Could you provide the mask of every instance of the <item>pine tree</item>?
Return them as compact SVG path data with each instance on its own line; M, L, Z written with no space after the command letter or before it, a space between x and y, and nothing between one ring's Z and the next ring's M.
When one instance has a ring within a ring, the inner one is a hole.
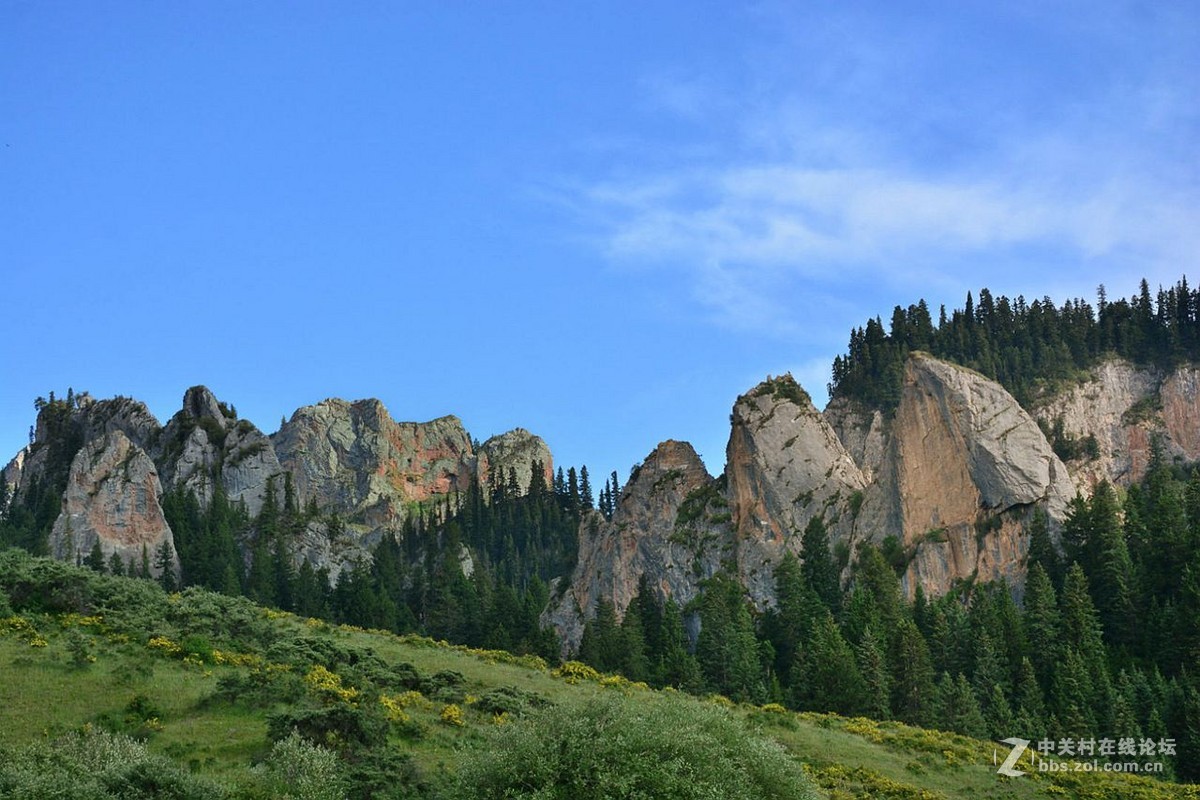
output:
M578 654L580 659L602 672L620 672L625 653L625 644L614 606L607 598L602 597L597 600L595 616L586 623Z
M96 572L104 573L106 562L100 545L99 538L94 542L89 554L84 560L84 565Z
M806 647L797 656L797 662L792 671L792 704L797 708L816 711L830 711L844 715L854 715L860 711L868 687L858 669L853 652L843 637L831 614L827 610L816 622Z
M1034 671L1033 665L1029 658L1025 658L1022 662L1016 686L1015 695L1016 710L1013 724L1015 735L1032 740L1043 738L1047 732L1045 703L1042 690Z
M696 646L696 656L706 681L712 689L737 701L758 700L765 695L766 688L762 680L758 649L752 618L740 584L725 574L719 574L704 582L704 590L699 603L701 627Z
M919 631L910 619L902 617L897 624L893 635L892 656L890 663L890 672L893 678L892 695L892 709L897 719L913 725L928 725L932 720L934 700L934 683L932 666L927 646Z
M1045 690L1049 689L1052 677L1058 666L1060 655L1060 633L1061 619L1054 590L1046 571L1039 562L1031 565L1026 581L1024 625L1030 648L1030 655L1035 674L1040 685Z
M802 536L801 551L801 574L808 585L820 600L835 614L840 613L841 601L841 592L838 571L830 551L829 540L823 517L818 515L810 519Z
M937 684L938 712L940 723L949 729L963 735L981 739L987 738L988 728L974 690L964 675L960 673L954 680L947 673L943 673Z
M174 592L178 586L175 571L175 554L169 541L164 539L156 552L154 567L159 573L159 582L165 591Z
M619 671L632 681L647 681L651 676L650 662L647 654L646 639L641 617L637 612L630 613L631 609L627 609L620 628L620 637L622 653L619 665Z
M581 505L578 477L574 467L570 467L568 471L566 498L567 508L573 515L579 512Z
M581 503L584 509L592 509L594 506L594 499L586 464L581 467L579 478L580 484L579 490Z
M662 655L657 668L657 684L661 686L669 686L693 693L703 692L704 682L698 661L688 648L687 637L680 609L673 599L669 599L663 606L662 641Z
M825 613L819 599L802 577L802 568L795 555L787 551L774 571L776 602L776 607L767 614L763 621L763 632L774 648L775 656L775 671L784 685L790 685L792 672L801 643L810 638L814 623Z
M884 654L884 647L869 627L865 631L856 649L856 660L865 688L861 705L862 713L874 719L883 720L890 718L891 679Z
M1049 519L1044 509L1039 507L1034 510L1029 530L1029 546L1027 556L1027 563L1031 569L1034 564L1040 565L1054 586L1061 586L1062 572L1062 564L1058 553L1051 540L1049 532Z

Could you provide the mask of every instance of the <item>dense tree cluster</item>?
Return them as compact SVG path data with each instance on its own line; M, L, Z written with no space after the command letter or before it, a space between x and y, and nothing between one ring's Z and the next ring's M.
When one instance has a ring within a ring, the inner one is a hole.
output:
M300 509L289 474L284 473L282 497L270 480L261 512L252 519L218 490L208 508L203 510L192 492L174 491L164 497L164 511L176 537L184 585L200 585L229 594L243 594L259 602L317 618L404 633L416 632L458 643L558 659L559 644L553 631L540 625L539 616L549 600L548 580L570 572L574 565L580 517L589 507L587 469L562 471L547 486L542 465L534 463L530 485L522 491L512 470L505 475L492 475L486 488L473 481L464 494L418 505L406 519L400 531L379 541L369 562L349 566L331 581L329 572L304 559L296 569L294 556L307 536L341 537L346 525L336 514L323 514L313 502Z
M1144 279L1134 297L1109 301L1104 286L1099 287L1096 307L1076 298L1057 308L1049 297L1029 302L1022 296L994 298L988 289L981 289L977 303L969 292L964 307L949 314L942 306L936 326L924 299L906 309L896 305L887 331L878 316L851 332L848 352L834 359L829 396L851 398L874 408L889 410L898 405L904 360L911 351L922 351L970 367L1002 384L1023 404L1035 397L1041 389L1069 379L1111 354L1143 364L1155 364L1166 367L1195 358L1200 349L1200 291L1190 289L1184 277L1175 286L1152 293Z

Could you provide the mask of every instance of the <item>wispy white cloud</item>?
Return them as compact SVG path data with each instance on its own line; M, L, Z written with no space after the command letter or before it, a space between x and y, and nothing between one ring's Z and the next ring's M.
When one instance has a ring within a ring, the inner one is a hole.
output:
M939 64L921 64L919 49L886 38L879 25L857 28L842 19L813 27L820 33L794 48L812 63L796 74L816 87L806 93L763 79L740 104L716 104L711 98L733 96L699 81L654 80L647 85L663 110L726 131L725 121L704 115L739 113L742 122L719 155L670 163L657 153L652 167L639 175L625 162L621 178L594 181L575 198L599 226L601 244L613 260L666 266L688 277L692 297L722 326L794 334L797 314L781 298L800 283L817 282L828 290L916 284L917 293L930 281L974 287L994 278L1030 280L1033 293L1057 272L1057 283L1092 288L1101 280L1146 275L1174 276L1200 268L1200 173L1189 159L1200 159L1195 105L1200 82L1185 70L1195 57L1155 55L1157 62L1113 70L1095 87L1076 75L1067 89L1040 91L1036 82L1078 65L1053 63L1053 30L1039 44L1042 63L1026 67L1007 54L1010 81L1027 83L989 105L986 92L1004 84L977 62L979 76L921 84ZM912 116L883 118L869 107L875 99L891 111L899 107L887 93L893 89L914 105ZM1095 26L1109 51L1132 56L1118 25ZM825 58L832 43L849 41L861 33L850 52ZM840 64L849 75L845 89L829 71ZM763 59L773 70L786 71L786 59ZM1081 35L1077 26L1063 23L1062 37ZM927 44L943 31L924 30ZM1071 40L1072 53L1086 48Z
M1141 259L1175 260L1197 251L1200 240L1195 223L1200 213L1194 199L1133 178L1117 178L1092 187L1062 188L1044 185L1029 175L963 179L901 174L897 171L848 168L814 170L797 163L775 163L758 166L718 168L620 185L606 184L590 190L589 197L604 212L611 255L624 258L687 260L704 275L721 268L784 268L798 274L826 274L832 265L849 273L879 270L884 260L963 257L989 249L1038 244L1067 248L1086 260L1127 252Z

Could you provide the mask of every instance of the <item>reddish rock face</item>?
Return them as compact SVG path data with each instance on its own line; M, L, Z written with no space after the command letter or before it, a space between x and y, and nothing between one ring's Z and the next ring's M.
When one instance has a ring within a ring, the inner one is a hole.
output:
M1160 391L1161 415L1167 441L1188 461L1200 460L1200 368L1186 367L1177 370L1165 380Z
M1053 519L1062 519L1075 490L1065 467L1054 453L1038 425L1000 385L970 370L921 354L912 355L906 365L900 404L892 421L882 466L866 496L855 530L855 539L878 541L894 535L911 557L904 581L910 595L918 585L931 597L946 592L956 580L974 577L982 581L1006 578L1018 584L1023 576L1021 561L1027 545L1024 524L1035 506L1044 508Z
M426 423L396 423L378 400L364 400L351 403L334 398L299 410L272 439L282 468L292 472L300 498L314 498L321 507L337 509L348 516L360 515L374 526L393 527L403 519L405 505L464 490L476 466L471 441L459 420L449 415Z
M51 547L56 557L72 561L88 556L97 540L106 559L116 552L127 563L140 564L144 548L153 564L155 554L164 541L169 543L174 553L172 533L165 520L160 503L162 490L155 467L149 456L118 429L86 444L76 456L72 464L64 497L64 507L51 533Z

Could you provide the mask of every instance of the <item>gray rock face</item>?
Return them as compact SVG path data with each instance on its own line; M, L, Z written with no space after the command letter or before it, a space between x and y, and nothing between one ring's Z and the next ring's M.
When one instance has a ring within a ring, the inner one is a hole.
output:
M1166 375L1153 367L1141 367L1122 360L1110 360L1094 369L1092 379L1038 404L1033 413L1049 429L1060 421L1065 436L1078 440L1094 437L1094 457L1086 452L1068 463L1078 489L1087 495L1102 479L1121 486L1133 485L1144 477L1152 457L1153 442L1158 439L1168 459L1178 458L1188 461L1200 460L1200 368L1185 365Z
M17 487L21 487L26 461L30 454L29 447L24 447L8 462L3 471L3 475L6 483L10 491Z
M106 559L116 552L125 562L140 565L144 550L148 554L152 568L158 548L166 541L174 552L172 533L163 515L160 501L162 490L154 464L146 453L119 430L114 430L86 444L76 455L71 465L62 511L51 532L50 543L54 557L71 561L86 557L98 541Z
M112 431L121 431L128 439L149 454L163 428L142 401L124 397L96 401L85 395L79 402L79 416L85 441L90 441Z
M337 398L299 409L272 439L281 467L292 472L301 499L315 498L320 507L337 509L356 522L373 529L395 529L405 517L407 506L466 489L476 464L469 437L457 417L449 416L424 423L396 423L378 400L363 400L351 403Z
M1054 519L1061 519L1074 492L1070 478L1036 423L1001 386L971 371L916 353L907 363L899 409L889 422L845 404L822 416L791 377L769 379L738 399L733 410L724 485L709 480L689 446L670 442L659 447L627 488L611 523L594 516L581 527L578 569L547 617L570 647L579 641L583 618L592 614L598 597L605 596L622 612L644 576L659 594L685 603L697 594L698 576L708 577L731 558L749 597L762 609L774 604L774 569L787 551L799 554L804 529L814 517L823 520L835 545L895 536L911 558L903 583L911 594L919 584L929 596L944 593L958 580L973 576L982 581L1004 577L1020 583L1027 544L1026 525L1034 507L1044 507ZM686 549L685 543L703 543L701 553Z
M860 470L866 483L872 482L880 469L885 454L886 436L883 414L879 411L864 408L855 402L839 397L831 400L822 414Z
M727 448L728 495L736 532L736 554L740 576L752 599L762 607L774 603L774 568L787 550L799 553L802 533L813 517L822 517L833 539L848 537L865 482L861 472L838 437L790 375L766 381L738 399L733 408L731 436Z
M557 629L568 651L578 647L585 620L594 615L597 602L603 597L611 601L621 617L636 593L643 574L660 600L672 597L683 606L698 594L700 581L711 576L719 569L722 558L730 555L731 533L727 504L690 444L669 440L657 446L627 484L611 521L594 511L581 522L579 559L574 578L552 602L542 620Z
M534 464L540 464L542 476L547 487L553 483L553 461L549 448L541 438L522 428L518 428L490 438L480 446L477 456L476 473L481 486L488 487L490 477L494 474L505 481L511 471L515 473L518 487L522 493L526 492L530 484Z
M247 420L239 420L231 408L220 403L207 387L197 386L188 389L184 396L182 409L171 419L159 438L157 460L168 487L193 491L203 507L211 502L215 487L219 484L233 503L244 502L252 517L261 510L269 478L281 475L282 470L269 438Z
M354 568L358 564L369 564L372 560L371 550L380 542L381 534L369 532L363 533L346 529L332 532L324 521L311 521L292 545L293 561L298 565L306 561L316 569L325 568L328 572L331 585L336 585L341 574Z

